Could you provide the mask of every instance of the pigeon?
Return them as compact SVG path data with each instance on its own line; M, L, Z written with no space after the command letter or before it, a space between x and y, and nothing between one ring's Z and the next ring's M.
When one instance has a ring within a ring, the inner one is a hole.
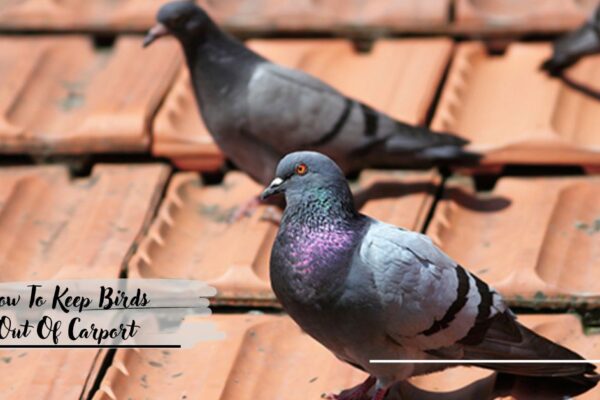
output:
M157 16L158 23L149 31L143 45L148 46L159 37L171 34L175 36L182 46L190 73L197 102L204 122L215 141L228 159L262 185L268 184L278 161L287 153L300 150L317 150L333 158L346 173L353 172L367 167L383 166L424 168L439 164L446 165L461 159L476 160L479 156L462 149L469 141L451 134L435 133L424 127L410 125L396 120L357 100L347 97L332 87L309 74L272 63L219 29L203 9L189 1L174 1L161 6Z
M593 54L600 53L600 5L589 19L578 29L569 33L555 41L553 45L553 55L541 65L541 69L548 71L548 73L554 76L560 75L562 71L571 66L585 56Z
M496 371L505 378L514 376L513 384L533 390L551 387L563 392L559 398L580 394L594 387L600 378L594 366L575 353L537 334L520 324L497 292L442 251L426 235L397 227L360 214L355 208L351 192L342 170L328 157L317 152L301 151L288 154L279 162L274 179L262 194L263 199L283 192L286 205L270 257L270 278L272 287L283 308L302 329L342 360L368 373L371 377L347 397L335 397L357 399L371 391L375 400L383 399L391 385L414 376L441 370L459 364L475 365ZM580 360L576 363L489 363L490 360ZM369 360L437 360L441 362L394 364L369 361ZM458 360L451 366L443 361Z

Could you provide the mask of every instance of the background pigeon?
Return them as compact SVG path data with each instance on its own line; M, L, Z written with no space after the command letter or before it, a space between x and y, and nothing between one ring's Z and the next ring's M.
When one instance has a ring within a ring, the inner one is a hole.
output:
M330 158L315 152L295 152L282 159L276 170L276 177L263 193L263 198L284 192L287 204L271 255L270 270L272 287L285 310L305 331L328 348L339 358L375 377L377 383L376 399L382 399L390 386L395 382L448 367L442 364L371 364L370 359L456 359L460 360L561 359L583 360L579 355L538 335L520 324L496 292L437 248L427 236L374 220L357 212L348 185L342 172ZM483 364L477 365L500 372L503 377L514 377L511 386L532 388L527 399L532 399L531 393L542 393L547 386L559 398L584 392L594 387L599 379L592 364ZM376 381L372 378L357 388L350 398L359 398Z
M542 64L541 68L548 71L552 75L559 75L562 71L575 63L584 56L600 52L600 5L586 23L578 29L569 33L555 41L553 48L553 54L551 58L547 60Z
M149 46L157 37L173 34L182 45L193 82L194 90L204 122L218 145L230 160L260 183L267 184L280 158L287 153L303 149L319 150L333 158L347 172L374 166L398 166L425 167L437 162L447 162L463 156L471 159L474 155L463 152L462 148L468 141L454 135L432 132L426 128L411 126L395 120L356 100L346 97L330 86L308 74L271 63L219 29L203 9L188 1L176 1L164 5L158 12L158 24L149 31L144 44Z

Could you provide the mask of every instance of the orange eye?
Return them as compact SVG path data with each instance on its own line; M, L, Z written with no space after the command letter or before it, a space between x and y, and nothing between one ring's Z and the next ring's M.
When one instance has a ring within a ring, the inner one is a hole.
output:
M296 174L301 175L305 175L308 171L308 167L304 164L300 164L296 166L295 170Z

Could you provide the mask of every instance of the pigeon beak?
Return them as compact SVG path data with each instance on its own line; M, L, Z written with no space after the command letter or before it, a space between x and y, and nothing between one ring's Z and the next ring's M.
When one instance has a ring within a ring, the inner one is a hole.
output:
M284 180L278 177L276 177L270 184L262 193L260 197L262 201L274 195L279 193L283 190L282 185L284 181Z
M143 48L147 47L151 44L157 39L170 34L169 29L165 25L161 23L157 23L156 25L149 30L143 41Z

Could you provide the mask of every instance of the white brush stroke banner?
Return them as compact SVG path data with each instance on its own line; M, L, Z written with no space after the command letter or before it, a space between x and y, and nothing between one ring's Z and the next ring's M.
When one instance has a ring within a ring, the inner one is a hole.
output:
M224 339L223 335L210 320L209 298L216 295L216 289L200 281L167 279L115 279L111 280L67 280L0 283L0 347L41 347L45 348L102 347L140 347L189 348L201 341Z

